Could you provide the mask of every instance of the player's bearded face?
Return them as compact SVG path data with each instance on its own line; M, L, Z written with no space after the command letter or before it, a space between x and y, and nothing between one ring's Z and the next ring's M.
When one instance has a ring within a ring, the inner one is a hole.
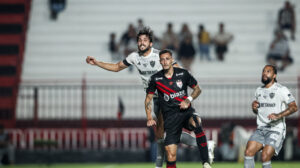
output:
M145 53L151 49L152 43L150 41L149 37L148 37L145 35L141 35L138 40L138 48L139 52L141 55Z
M272 82L275 77L274 78L274 73L272 69L268 67L267 67L263 69L261 81L264 85L270 84L268 83Z

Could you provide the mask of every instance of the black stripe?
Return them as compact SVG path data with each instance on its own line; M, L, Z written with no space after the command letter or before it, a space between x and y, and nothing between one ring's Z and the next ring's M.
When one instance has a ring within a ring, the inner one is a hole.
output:
M124 59L123 62L126 66L130 66L131 64L128 63L126 59Z

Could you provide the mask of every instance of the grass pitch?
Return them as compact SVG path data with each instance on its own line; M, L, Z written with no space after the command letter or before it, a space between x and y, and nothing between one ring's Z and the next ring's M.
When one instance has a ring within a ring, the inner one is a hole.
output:
M10 166L3 166L3 168L153 168L155 167L154 163L142 163L126 164L102 163L96 164L98 163L85 164L79 163L77 164L53 164L49 165L41 164L16 165ZM217 162L212 164L212 168L243 168L243 163L229 162ZM272 168L300 168L300 162L278 162L274 161L273 163L272 161ZM178 168L202 168L202 166L200 162L198 163L192 162L178 162L177 165ZM255 167L256 168L260 168L262 167L261 163L257 163ZM165 163L164 166L165 168Z

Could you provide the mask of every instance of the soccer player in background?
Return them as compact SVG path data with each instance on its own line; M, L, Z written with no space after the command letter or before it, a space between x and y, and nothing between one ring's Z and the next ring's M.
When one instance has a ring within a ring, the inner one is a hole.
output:
M118 72L132 65L136 67L139 73L143 83L145 89L147 88L149 79L155 73L162 69L162 68L159 62L159 54L158 56L159 50L152 48L152 44L153 36L152 32L149 28L145 27L139 31L137 35L137 43L138 51L130 53L124 60L117 63L107 63L98 61L93 57L89 56L85 59L88 64L95 65L101 68L109 71ZM160 112L160 108L158 102L157 96L154 96L153 102L154 104L154 112L158 120L157 124L156 137L158 146L157 149L156 168L161 168L163 164L164 156L164 139L163 141L164 132L162 116ZM196 142L195 137L191 136L192 135L186 133L182 133L180 142L192 146L196 146ZM212 162L213 159L213 153L214 143L210 143L211 149L210 157ZM173 62L174 66L178 66L178 63Z
M163 50L159 52L160 62L163 68L164 69L151 76L151 79L148 87L146 91L147 93L145 101L145 109L147 117L147 126L149 127L157 124L156 123L151 114L152 109L151 102L156 91L158 92L158 98L161 108L163 116L166 135L164 143L167 154L167 168L176 168L176 161L177 145L180 141L180 137L182 128L188 129L190 131L194 131L198 148L203 162L203 168L210 168L208 152L207 141L201 125L201 118L195 113L195 109L191 106L191 102L199 96L201 92L200 88L195 79L187 70L175 67L173 67L173 61L172 52L169 50ZM190 96L188 96L187 89L190 86L193 90Z
M262 150L262 168L271 168L271 159L274 155L278 155L279 151L281 150L284 139L285 139L286 129L285 117L290 115L297 111L297 106L295 102L295 99L288 89L284 86L278 83L276 79L277 75L277 70L275 66L270 65L266 65L263 70L261 79L263 86L257 88L255 95L255 99L252 103L252 108L253 112L257 115L257 128L248 141L247 146L245 151L244 168L255 168L254 156L258 151Z

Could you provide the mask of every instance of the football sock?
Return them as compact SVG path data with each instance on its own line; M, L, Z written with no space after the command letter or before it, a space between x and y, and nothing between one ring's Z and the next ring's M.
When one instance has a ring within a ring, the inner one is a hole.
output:
M268 162L263 162L262 165L263 168L271 168L271 161L266 161Z
M164 140L162 139L158 139L157 142L157 148L156 163L156 167L162 167L163 165L164 158L165 154Z
M253 156L245 156L244 161L244 168L254 168L255 165L254 158Z
M167 161L167 168L176 168L176 161L171 162Z
M196 127L194 133L195 131L196 137L197 145L200 152L200 153L203 163L208 162L208 153L207 140L204 132L203 131L201 126L197 126L199 127Z
M197 146L196 140L197 139L188 133L182 132L180 139L180 142L187 145L192 146Z

